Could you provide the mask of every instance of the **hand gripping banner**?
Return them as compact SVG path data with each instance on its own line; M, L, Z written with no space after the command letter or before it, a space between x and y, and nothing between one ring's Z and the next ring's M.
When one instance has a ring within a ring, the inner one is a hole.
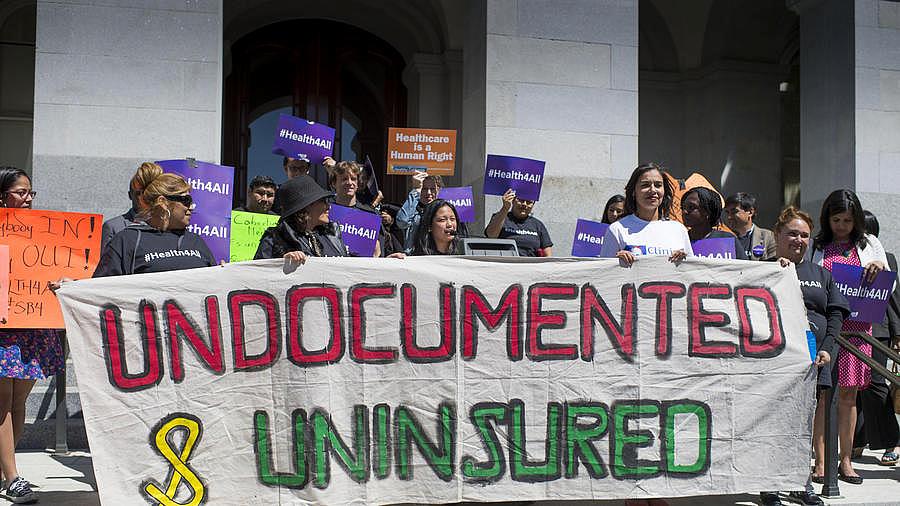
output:
M77 281L59 290L79 385L100 497L104 504L368 504L686 496L801 489L807 480L815 377L807 349L805 313L795 272L774 264L691 259L675 266L662 258L641 258L629 269L609 259L526 259L417 257L404 259L314 258L288 274L277 259L185 271Z

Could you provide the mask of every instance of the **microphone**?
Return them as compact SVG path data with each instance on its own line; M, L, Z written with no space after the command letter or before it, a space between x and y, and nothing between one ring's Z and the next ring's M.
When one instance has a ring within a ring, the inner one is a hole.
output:
M458 231L454 229L454 230L447 231L448 235L455 237L458 236Z

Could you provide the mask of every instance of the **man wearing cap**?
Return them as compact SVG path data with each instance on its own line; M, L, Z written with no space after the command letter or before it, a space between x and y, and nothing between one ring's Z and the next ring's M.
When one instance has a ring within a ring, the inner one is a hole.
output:
M254 259L284 258L297 263L303 263L308 256L327 257L348 256L349 252L343 241L337 224L330 221L328 200L334 197L333 193L325 190L310 176L305 174L290 179L278 188L276 198L281 203L280 212L281 218L276 226L268 228L261 239Z

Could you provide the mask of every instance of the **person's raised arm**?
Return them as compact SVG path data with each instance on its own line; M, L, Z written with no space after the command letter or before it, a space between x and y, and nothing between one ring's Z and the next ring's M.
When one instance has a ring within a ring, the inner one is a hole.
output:
M416 213L416 209L418 205L422 186L424 179L428 176L426 172L419 171L414 174L412 178L413 189L409 192L407 199L401 207L396 216L395 221L398 227L402 230L408 229L412 224L413 219Z
M502 205L500 210L493 214L488 224L485 229L485 236L489 238L495 238L499 237L502 227L507 215L511 209L513 201L515 197L515 191L509 188L502 197Z

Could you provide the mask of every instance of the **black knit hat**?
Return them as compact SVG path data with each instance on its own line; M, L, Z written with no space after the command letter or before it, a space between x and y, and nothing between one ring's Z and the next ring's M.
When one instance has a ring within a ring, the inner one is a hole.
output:
M335 193L324 190L310 175L303 175L290 179L279 187L276 193L276 200L280 205L282 217L288 217L317 201L326 198L333 197Z

